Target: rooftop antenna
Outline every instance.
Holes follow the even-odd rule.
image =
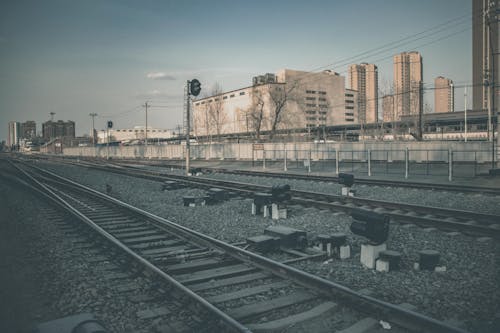
[[[53,112],[51,112],[49,113],[51,117],[51,121],[55,120],[54,119],[54,115],[57,113]]]

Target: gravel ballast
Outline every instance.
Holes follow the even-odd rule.
[[[344,232],[348,234],[352,257],[346,261],[314,262],[300,263],[295,266],[356,290],[366,288],[370,289],[374,296],[393,303],[408,302],[418,307],[418,311],[439,319],[448,320],[455,325],[461,325],[474,332],[486,332],[500,323],[500,244],[493,240],[482,240],[459,234],[450,234],[435,230],[426,230],[413,226],[401,227],[395,223],[391,224],[388,248],[402,253],[402,265],[399,271],[383,273],[363,268],[359,262],[360,245],[364,240],[349,232],[351,218],[342,213],[294,206],[289,209],[289,218],[278,223],[308,231],[309,236],[325,233]],[[161,183],[98,171],[85,168],[47,164],[48,168],[60,174],[88,185],[102,192],[106,192],[106,184],[112,186],[112,196],[175,222],[228,242],[244,241],[246,237],[260,235],[266,227],[274,224],[270,219],[250,215],[251,200],[237,198],[214,206],[184,207],[181,200],[184,195],[201,195],[204,191],[197,189],[182,189],[170,191],[161,191]],[[359,196],[372,194],[375,198],[387,200],[403,199],[416,204],[432,203],[436,206],[494,213],[498,211],[498,197],[405,189],[385,189],[385,194],[374,195],[384,187],[361,186],[357,186]],[[418,250],[431,249],[439,251],[441,258],[440,265],[447,267],[444,273],[413,270],[413,264],[418,261]],[[296,181],[286,181],[294,188],[329,193],[336,193],[337,184]],[[265,185],[282,184],[284,180],[258,177],[248,177]],[[251,182],[243,177],[217,174],[209,177],[221,177],[242,182]]]

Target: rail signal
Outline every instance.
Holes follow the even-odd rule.
[[[190,81],[190,88],[189,90],[191,95],[196,96],[198,96],[201,90],[201,83],[196,79],[194,79]]]
[[[112,128],[113,126],[113,122],[112,121],[108,121],[107,124],[107,128]]]

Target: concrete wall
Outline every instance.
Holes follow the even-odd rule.
[[[370,150],[371,160],[394,161],[401,161],[405,159],[405,150],[409,149],[409,160],[414,161],[440,161],[447,162],[450,148],[453,152],[453,161],[470,161],[487,162],[491,161],[491,143],[487,142],[387,142],[349,142],[345,143],[269,143],[263,144],[265,150],[253,150],[252,143],[230,144],[203,144],[191,146],[191,159],[231,159],[240,160],[264,159],[277,160],[284,159],[286,149],[286,156],[288,160],[306,160],[310,158],[316,160],[335,159],[337,149],[340,160],[346,160],[365,161],[368,157],[368,150]],[[150,145],[148,146],[127,146],[109,147],[109,153],[106,147],[84,147],[64,148],[63,153],[66,156],[97,157],[105,158],[107,156],[114,158],[143,158],[166,159],[185,159],[185,146],[177,145]]]

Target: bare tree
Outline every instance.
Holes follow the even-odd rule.
[[[270,139],[272,140],[276,134],[277,130],[279,126],[285,118],[286,108],[287,104],[291,102],[300,100],[297,95],[297,91],[298,81],[292,81],[285,84],[274,84],[270,87],[269,91],[270,115]]]
[[[208,121],[211,127],[215,128],[215,131],[218,138],[220,138],[221,133],[223,124],[225,123],[227,119],[226,115],[224,111],[224,106],[222,92],[223,94],[222,88],[219,83],[216,82],[213,87],[210,94],[213,97],[209,99],[207,104],[208,110]]]
[[[252,101],[249,107],[246,111],[247,130],[251,129],[255,134],[255,138],[260,141],[260,134],[263,126],[265,101],[264,96],[262,89],[258,86],[254,86],[251,93],[252,95]]]

